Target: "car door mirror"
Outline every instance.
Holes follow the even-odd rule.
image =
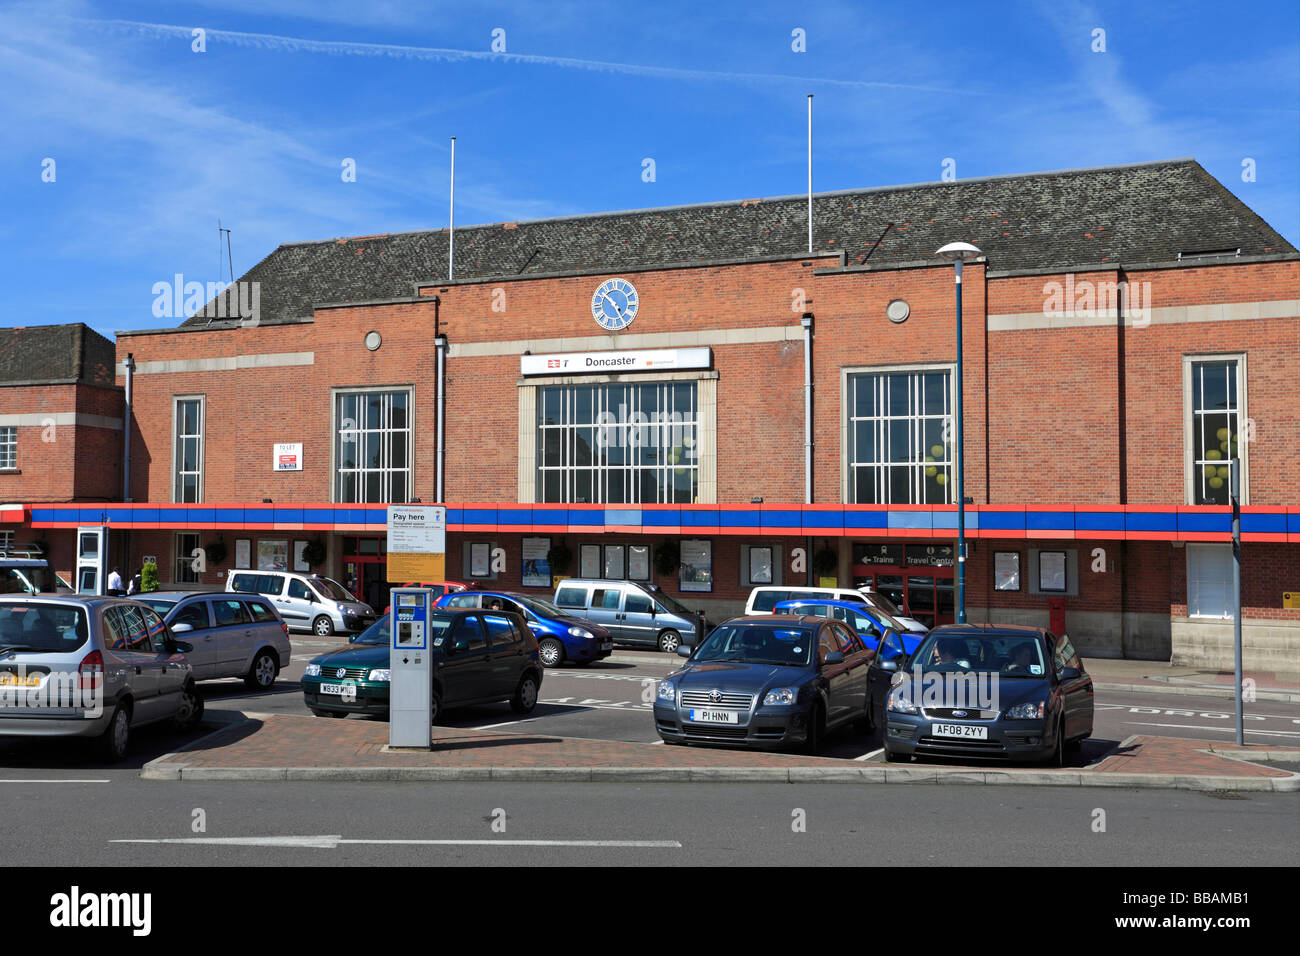
[[[685,644],[679,644],[677,651],[678,656],[685,658],[689,658],[693,652],[693,646]]]
[[[843,653],[837,650],[827,653],[823,662],[824,665],[835,665],[843,663],[845,659]]]
[[[882,660],[879,664],[879,669],[886,672],[897,672],[899,669],[899,659],[896,658]]]
[[[1061,682],[1074,680],[1078,679],[1081,675],[1080,669],[1066,666],[1062,669],[1059,678]]]
[[[455,640],[450,644],[449,652],[454,655],[462,652],[468,649],[468,642],[464,640]]]
[[[181,622],[170,625],[172,631],[177,634],[190,632],[193,630],[193,626],[188,623]]]

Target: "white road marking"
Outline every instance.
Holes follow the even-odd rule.
[[[343,845],[476,846],[600,847],[615,848],[666,848],[681,849],[682,843],[674,840],[526,840],[492,839],[345,839],[338,835],[321,836],[213,837],[142,839],[114,839],[109,843],[295,847],[333,849]]]
[[[1192,725],[1131,721],[1125,721],[1131,725],[1214,731],[1230,733],[1235,732],[1235,727],[1219,725]],[[1291,737],[1300,738],[1300,733],[1291,732],[1244,729],[1245,734],[1281,737]]]
[[[879,748],[870,752],[853,759],[856,761],[866,761],[883,752],[883,748]]]
[[[110,779],[88,779],[66,778],[13,778],[9,779],[0,779],[0,784],[6,783],[27,784],[68,783],[84,784],[93,783],[111,783]]]

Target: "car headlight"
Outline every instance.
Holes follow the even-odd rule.
[[[321,671],[321,665],[317,663],[310,663],[306,665],[305,676],[312,677],[319,676]]]
[[[568,633],[572,636],[583,639],[590,639],[595,636],[589,631],[583,628],[576,626],[568,627]]]
[[[919,714],[919,708],[911,701],[907,689],[903,687],[897,687],[889,693],[887,704],[887,710],[894,713],[911,714]]]
[[[391,681],[391,669],[370,669],[367,679],[370,681],[385,682]]]
[[[1011,707],[1005,712],[1004,717],[1008,719],[1041,719],[1044,714],[1044,701],[1020,703]]]
[[[659,681],[657,688],[657,696],[659,700],[670,702],[674,702],[676,698],[676,688],[672,681]]]
[[[791,688],[777,688],[768,691],[765,695],[763,701],[763,705],[790,705],[795,703],[798,695],[797,689]]]

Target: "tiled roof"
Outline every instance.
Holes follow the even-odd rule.
[[[1243,256],[1297,251],[1191,158],[1152,163],[824,193],[814,196],[814,247],[819,253],[844,251],[851,266],[869,253],[871,265],[929,260],[938,246],[957,239],[974,242],[986,253],[990,270],[1065,269],[1099,263],[1145,263],[1174,261],[1180,253],[1240,249]],[[791,196],[456,228],[456,280],[561,272],[608,272],[681,263],[797,256],[807,251],[807,197]],[[310,317],[316,304],[410,297],[416,282],[438,283],[447,276],[447,229],[283,244],[241,278],[259,283],[262,323]],[[183,323],[188,326],[208,325],[202,314]]]
[[[81,322],[62,325],[7,328],[0,329],[0,385],[78,383],[114,386],[115,344]]]

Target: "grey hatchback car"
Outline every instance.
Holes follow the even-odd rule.
[[[191,666],[184,655],[191,646],[175,639],[156,611],[131,599],[76,595],[0,596],[0,737],[74,737],[95,739],[104,757],[113,762],[124,758],[132,729],[170,719],[179,730],[192,729],[203,716],[203,699],[197,692]]]
[[[260,595],[235,592],[147,592],[136,597],[161,615],[173,634],[192,645],[193,651],[187,654],[197,680],[240,677],[250,690],[266,690],[273,685],[281,669],[290,660],[291,648],[288,627],[269,599]]]

